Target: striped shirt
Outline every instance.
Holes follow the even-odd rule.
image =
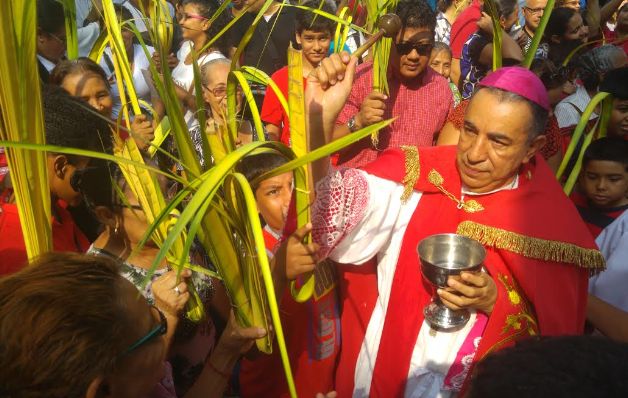
[[[577,125],[584,111],[591,100],[591,99],[586,89],[582,86],[578,86],[576,92],[568,96],[557,104],[555,109],[555,113],[558,123],[560,129]],[[590,116],[590,120],[596,119],[599,116],[594,112]]]

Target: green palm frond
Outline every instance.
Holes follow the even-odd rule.
[[[63,6],[64,10],[64,15],[66,35],[67,51],[67,58],[71,60],[76,58],[79,56],[78,51],[78,36],[76,18],[76,5],[74,0],[56,0],[61,2]]]
[[[0,75],[3,79],[0,89],[0,107],[2,114],[0,121],[0,139],[38,145],[45,144],[45,136],[39,78],[36,57],[36,0],[31,0],[0,1],[0,15],[3,21],[0,27]],[[51,213],[51,203],[46,154],[42,152],[34,152],[21,149],[7,147],[6,154],[8,162],[28,258],[30,259],[52,250]]]

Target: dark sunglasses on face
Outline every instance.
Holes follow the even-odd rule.
[[[433,43],[424,43],[404,42],[399,43],[395,43],[396,48],[398,55],[406,55],[412,52],[413,49],[416,50],[419,55],[424,56],[430,55],[433,47]]]

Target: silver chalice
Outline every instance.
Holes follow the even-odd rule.
[[[424,310],[424,315],[429,324],[436,329],[445,331],[450,330],[460,329],[468,322],[470,315],[468,310],[452,310],[445,306],[436,292],[436,288],[446,288],[448,277],[460,275],[461,271],[479,271],[482,267],[486,254],[484,247],[477,241],[457,234],[438,234],[427,237],[420,242],[417,249],[421,265],[421,270],[424,277],[429,283],[435,287],[431,303]]]

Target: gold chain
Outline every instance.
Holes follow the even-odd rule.
[[[454,195],[445,189],[442,185],[444,180],[441,174],[436,171],[437,170],[432,169],[428,175],[428,181],[434,185],[438,190],[452,200],[457,203],[457,208],[462,210],[468,213],[475,213],[484,210],[484,208],[481,204],[474,200],[470,200],[466,201],[459,199]]]

